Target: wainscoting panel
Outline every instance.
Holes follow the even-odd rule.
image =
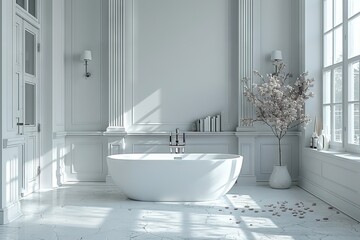
[[[118,137],[112,136],[100,135],[76,136],[76,132],[66,138],[65,181],[104,181],[107,174],[106,161],[106,155],[125,153],[170,153],[169,146],[169,133],[160,132],[162,133],[129,133]],[[236,133],[232,132],[215,134],[210,134],[187,132],[186,137],[186,146],[185,153],[218,153],[239,154],[244,157],[243,165],[240,177],[247,179],[247,184],[255,184],[256,181],[268,181],[273,166],[276,162],[277,158],[277,143],[271,133],[253,133],[249,135],[242,133]],[[287,165],[294,181],[298,180],[298,148],[296,147],[298,143],[298,136],[296,132],[291,135],[284,138],[285,143],[283,147],[284,157],[287,161]]]
[[[277,139],[273,136],[262,136],[260,137],[256,137],[255,149],[255,164],[257,181],[268,181],[273,169],[273,166],[279,164],[278,157],[279,156],[278,149],[278,143]],[[298,150],[298,145],[299,143],[298,136],[285,136],[282,140],[282,144],[281,148],[282,154],[282,165],[287,165],[288,169],[293,181],[296,181],[298,176],[298,161],[299,157]]]
[[[24,173],[22,163],[24,162],[25,152],[24,146],[25,144],[25,139],[21,137],[18,138],[4,139],[3,142],[2,161],[3,171],[2,179],[7,183],[3,185],[3,193],[2,197],[3,201],[3,205],[0,209],[0,224],[5,224],[21,216],[21,212],[19,200],[20,198],[20,189],[24,186],[23,177]]]
[[[243,163],[241,173],[243,175],[254,175],[254,166],[253,162],[255,162],[251,159],[254,159],[253,148],[254,144],[252,143],[239,143],[239,153],[242,157],[243,155]],[[240,139],[239,140],[240,142]]]
[[[186,144],[185,153],[228,153],[237,154],[236,136],[208,136],[186,135]],[[169,146],[169,135],[165,135],[161,136],[126,136],[126,152],[139,153],[170,153]],[[182,141],[180,138],[180,142]]]
[[[275,165],[279,165],[279,153],[278,144],[261,144],[260,147],[260,160],[261,158],[260,165],[260,174],[271,174],[273,169],[274,164]],[[282,159],[282,165],[286,165],[289,167],[290,175],[292,170],[291,165],[291,146],[285,143],[281,145]]]
[[[66,169],[65,162],[66,150],[66,146],[65,137],[57,137],[59,138],[55,138],[53,142],[53,159],[56,160],[56,181],[58,185],[59,185],[63,184],[66,180],[65,179],[65,173]],[[53,178],[55,177],[54,175]]]
[[[144,133],[143,135],[136,134],[136,136],[132,135],[127,136],[122,140],[111,138],[109,138],[109,143],[110,153],[114,154],[119,153],[170,153],[169,146],[169,134],[160,134],[156,135],[151,133],[147,134]],[[195,134],[186,135],[186,144],[185,153],[229,153],[236,154],[237,152],[236,138],[233,136],[199,136]]]
[[[123,153],[125,145],[125,141],[124,139],[118,140],[110,140],[109,138],[108,150],[109,148],[109,155],[119,154]]]
[[[106,161],[107,151],[107,145],[102,137],[67,137],[66,142],[67,152],[65,160],[65,181],[104,181],[107,173]]]
[[[355,156],[351,157],[345,154],[332,154],[318,151],[306,148],[303,151],[303,157],[300,163],[300,186],[315,195],[349,215],[360,221],[360,185],[358,184],[360,180],[360,158]]]

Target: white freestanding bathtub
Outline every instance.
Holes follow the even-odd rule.
[[[107,159],[109,173],[115,183],[129,199],[144,201],[205,201],[216,200],[228,192],[232,187],[237,179],[241,169],[243,157],[238,155],[224,154],[119,154],[108,156]]]

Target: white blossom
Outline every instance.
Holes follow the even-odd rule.
[[[308,72],[302,73],[291,85],[288,81],[291,74],[285,74],[284,70],[285,66],[283,63],[276,63],[278,71],[274,74],[267,74],[265,79],[259,72],[255,71],[253,73],[262,80],[262,83],[254,84],[250,88],[247,77],[245,79],[244,96],[255,106],[256,112],[256,117],[254,118],[242,119],[242,123],[247,126],[248,126],[255,122],[262,122],[268,125],[279,141],[279,160],[281,166],[281,147],[280,142],[289,129],[296,127],[300,125],[304,126],[311,121],[308,116],[304,114],[304,102],[315,95],[308,89],[313,86],[314,79],[307,78]]]

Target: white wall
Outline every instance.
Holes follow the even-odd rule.
[[[64,107],[65,99],[65,91],[64,87],[65,83],[65,68],[64,49],[65,45],[64,26],[65,17],[64,0],[57,0],[55,1],[46,1],[41,4],[41,47],[42,45],[41,58],[42,69],[41,78],[41,89],[42,95],[41,108],[42,112],[41,117],[41,160],[40,164],[41,168],[41,189],[48,189],[58,186],[59,170],[61,163],[61,158],[57,157],[61,148],[59,145],[64,147],[65,137],[53,139],[56,134],[53,133],[64,131],[65,123]]]
[[[107,1],[65,0],[66,24],[66,100],[65,109],[66,153],[63,172],[66,180],[104,180],[106,173],[106,154],[126,152],[168,152],[168,133],[178,127],[182,130],[192,130],[192,124],[196,119],[212,114],[221,113],[223,118],[223,129],[231,132],[227,134],[210,134],[188,133],[187,152],[212,152],[239,153],[245,156],[242,176],[248,179],[266,181],[270,175],[277,151],[277,143],[265,127],[251,129],[248,133],[234,132],[238,122],[238,88],[238,53],[239,45],[238,32],[239,26],[238,1],[200,0],[193,1],[159,0],[146,1],[136,0],[125,0],[126,9],[125,24],[125,126],[127,132],[116,135],[104,133],[107,123],[108,100],[107,79],[107,35],[100,36],[107,28],[106,21]],[[299,72],[299,62],[298,1],[278,0],[254,0],[254,68],[265,74],[274,70],[270,60],[271,50],[282,49],[287,68],[296,76]],[[293,134],[284,140],[284,154],[288,161],[288,167],[295,181],[298,175],[298,134]],[[90,47],[94,54],[90,66],[93,77],[89,79],[83,78],[84,64],[78,60],[81,52]]]
[[[299,185],[311,193],[332,205],[355,219],[360,220],[360,188],[358,183],[360,178],[360,166],[359,157],[350,154],[342,153],[320,152],[309,148],[309,140],[314,127],[313,122],[304,132],[300,150],[300,162]],[[321,123],[322,107],[322,30],[321,26],[322,20],[322,0],[302,0],[300,7],[301,20],[300,24],[301,36],[301,69],[309,71],[315,80],[315,86],[313,89],[316,97],[306,102],[306,113],[310,115],[314,121],[317,116],[317,121]]]
[[[66,33],[65,63],[66,70],[65,74],[66,82],[65,81],[66,92],[65,96],[66,122],[65,127],[67,131],[105,130],[108,125],[108,48],[107,1],[91,0],[65,0],[65,23]],[[84,62],[80,60],[82,54],[84,50],[92,50],[92,61],[89,62],[88,70],[92,75],[88,79],[84,75],[85,69]]]
[[[254,49],[254,68],[263,74],[274,72],[274,67],[270,60],[272,50],[282,50],[283,61],[286,65],[286,70],[294,75],[294,78],[298,76],[299,72],[299,43],[300,39],[299,34],[299,1],[295,0],[261,0],[257,10],[254,14],[254,40],[255,44]]]
[[[126,47],[127,60],[126,67],[126,119],[125,126],[128,131],[168,131],[178,127],[185,130],[192,130],[192,123],[199,118],[222,113],[222,130],[234,131],[237,125],[237,89],[238,83],[237,70],[238,28],[237,1],[199,0],[195,1],[189,0],[182,1],[168,0],[136,1],[126,1],[127,6],[126,17],[127,24],[126,33],[127,38]]]

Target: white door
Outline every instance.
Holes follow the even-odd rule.
[[[15,56],[15,73],[14,80],[16,81],[15,85],[17,88],[15,91],[15,119],[18,129],[18,134],[23,135],[25,139],[24,158],[20,165],[21,187],[21,194],[26,195],[39,189],[39,176],[40,172],[39,145],[39,103],[39,54],[38,50],[39,36],[39,30],[20,17],[16,15],[15,28],[15,35],[16,43],[14,48]]]

